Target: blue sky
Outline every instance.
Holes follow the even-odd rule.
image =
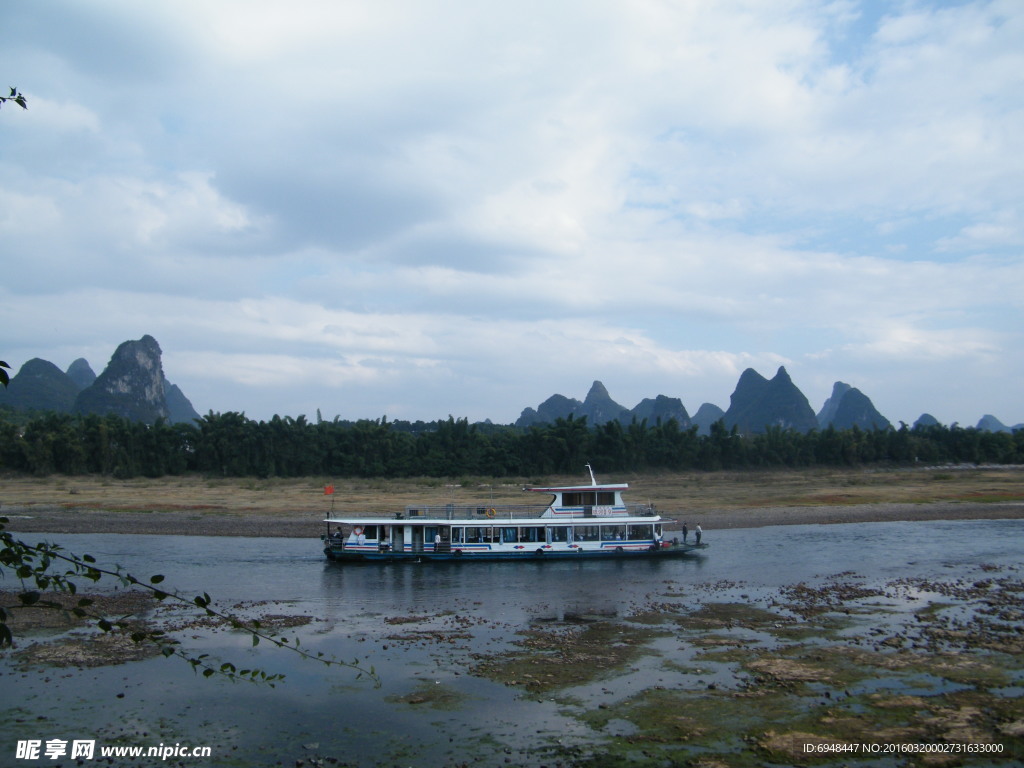
[[[751,366],[769,378],[783,364],[817,411],[838,379],[860,388],[893,423],[930,412],[944,423],[974,424],[987,412],[1012,425],[1024,420],[1019,391],[1024,371],[1024,6],[1017,2],[585,2],[484,4],[452,0],[355,2],[169,1],[9,2],[0,11],[5,33],[0,72],[29,99],[29,110],[0,109],[0,356],[15,368],[37,356],[63,367],[81,356],[100,372],[119,343],[151,333],[163,347],[165,372],[201,412],[238,410],[260,420],[278,414],[432,420],[450,415],[508,423],[555,392],[582,399],[596,378],[627,408],[658,393],[681,398],[691,414],[705,401],[725,408],[741,372]]]

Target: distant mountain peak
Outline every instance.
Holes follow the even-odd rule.
[[[75,410],[82,413],[114,414],[131,420],[152,423],[160,419],[172,421],[187,421],[198,416],[184,395],[166,381],[162,366],[162,350],[155,338],[148,334],[137,340],[124,342],[117,347],[107,366],[91,385],[80,392],[75,402]]]
[[[66,372],[70,378],[80,390],[84,389],[92,384],[97,377],[87,360],[83,358],[79,358],[71,363]]]
[[[595,380],[582,405],[577,408],[574,415],[578,418],[586,417],[591,425],[600,425],[612,421],[629,421],[629,410],[625,408],[613,400],[602,382]]]
[[[595,380],[592,385],[586,397],[584,403],[599,400],[607,400],[611,399],[609,392],[603,383],[599,380]]]
[[[822,428],[830,424],[834,418],[835,413],[844,394],[852,389],[851,385],[845,383],[837,380],[834,384],[831,396],[827,398],[821,410],[817,415],[818,423]]]
[[[750,385],[757,386],[768,382],[768,379],[766,378],[753,368],[747,368],[742,373],[737,384],[737,388],[745,385],[750,386]]]
[[[689,415],[680,398],[674,398],[659,394],[655,399],[646,398],[631,410],[631,415],[639,421],[646,419],[648,424],[665,423],[673,419],[684,429],[690,427],[692,422]]]
[[[837,381],[833,389],[833,395],[824,405],[818,417],[819,427],[833,426],[839,429],[849,429],[855,426],[866,430],[891,428],[890,421],[880,414],[869,398],[858,389]]]
[[[985,414],[979,422],[977,426],[977,430],[993,432],[1004,432],[1009,433],[1013,431],[1012,428],[1004,424],[997,418],[990,414]]]
[[[12,377],[6,389],[0,388],[0,403],[17,410],[52,411],[66,413],[72,411],[78,388],[70,377],[51,362],[37,358],[33,358],[22,365],[18,373]]]
[[[162,417],[172,422],[186,422],[200,417],[178,387],[170,384],[164,377],[161,358],[162,350],[154,337],[148,334],[135,341],[126,341],[118,346],[102,374],[98,377],[84,358],[75,359],[65,372],[50,362],[35,358],[25,363],[18,375],[12,378],[8,389],[0,391],[0,403],[18,410],[53,411],[67,413],[111,413],[133,420],[151,423]]]
[[[570,416],[576,419],[586,418],[588,424],[594,426],[601,425],[613,421],[628,424],[635,418],[639,420],[648,419],[649,423],[656,423],[659,419],[664,423],[674,418],[681,427],[689,427],[690,421],[681,400],[660,395],[653,399],[646,399],[632,409],[628,409],[613,400],[604,384],[598,380],[594,380],[584,402],[557,394],[550,397],[534,409],[530,407],[524,408],[514,426],[527,427],[535,424],[552,423],[560,418],[564,419]]]
[[[772,426],[804,432],[817,428],[817,419],[806,398],[794,384],[785,368],[780,366],[774,378],[769,381],[751,368],[744,371],[730,399],[730,406],[724,417],[727,427],[736,426],[743,433],[760,433]]]
[[[698,426],[698,433],[704,435],[710,434],[710,429],[711,425],[725,417],[725,412],[718,406],[711,403],[703,403],[691,419],[691,424]]]

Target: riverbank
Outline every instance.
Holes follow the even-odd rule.
[[[42,505],[27,507],[11,507],[4,505],[0,510],[0,515],[9,518],[7,529],[19,533],[93,533],[304,538],[317,537],[325,530],[321,515],[302,512],[283,512],[274,515],[215,512],[154,511],[150,512],[70,508]],[[725,510],[705,510],[679,516],[674,524],[666,525],[668,532],[677,529],[684,521],[692,529],[699,523],[705,531],[773,526],[908,521],[993,519],[1024,519],[1024,503],[981,503],[945,502],[926,504],[879,504],[843,506],[827,505],[812,507],[773,507]]]
[[[0,481],[0,515],[9,518],[8,530],[21,533],[100,533],[264,537],[318,537],[324,530],[322,519],[333,511],[392,518],[394,511],[413,505],[473,504],[483,499],[490,504],[522,504],[524,485],[581,483],[579,477],[527,478],[517,481],[480,478],[446,481],[430,478],[331,481],[335,494],[325,495],[324,482],[314,478],[287,480],[209,479],[195,476],[121,481],[98,477],[4,478]],[[769,526],[874,522],[1024,518],[1024,467],[935,467],[906,469],[829,470],[699,473],[654,473],[609,479],[631,483],[630,499],[654,502],[662,516],[693,527],[699,523],[706,531]]]

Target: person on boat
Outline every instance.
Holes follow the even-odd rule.
[[[338,542],[343,541],[343,535],[341,527],[338,527],[333,534],[332,538]]]
[[[702,532],[701,526],[698,524],[695,529],[696,543],[699,546],[701,542]]]
[[[684,522],[682,526],[683,544],[687,543],[688,531],[688,529],[686,523]]]

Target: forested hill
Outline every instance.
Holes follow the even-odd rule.
[[[827,428],[806,433],[774,427],[761,434],[743,435],[718,420],[707,435],[699,435],[696,426],[681,430],[675,419],[651,424],[644,419],[625,426],[614,420],[596,427],[573,417],[527,428],[469,423],[464,419],[415,423],[380,420],[309,422],[303,417],[254,421],[239,413],[209,414],[193,423],[140,422],[113,415],[47,413],[18,423],[0,418],[0,470],[40,475],[93,473],[118,477],[178,475],[193,472],[212,476],[293,477],[340,477],[469,476],[526,477],[578,472],[588,462],[605,473],[650,470],[709,470],[770,467],[844,466],[954,462],[1024,464],[1024,431],[996,432],[936,424],[872,430]]]

